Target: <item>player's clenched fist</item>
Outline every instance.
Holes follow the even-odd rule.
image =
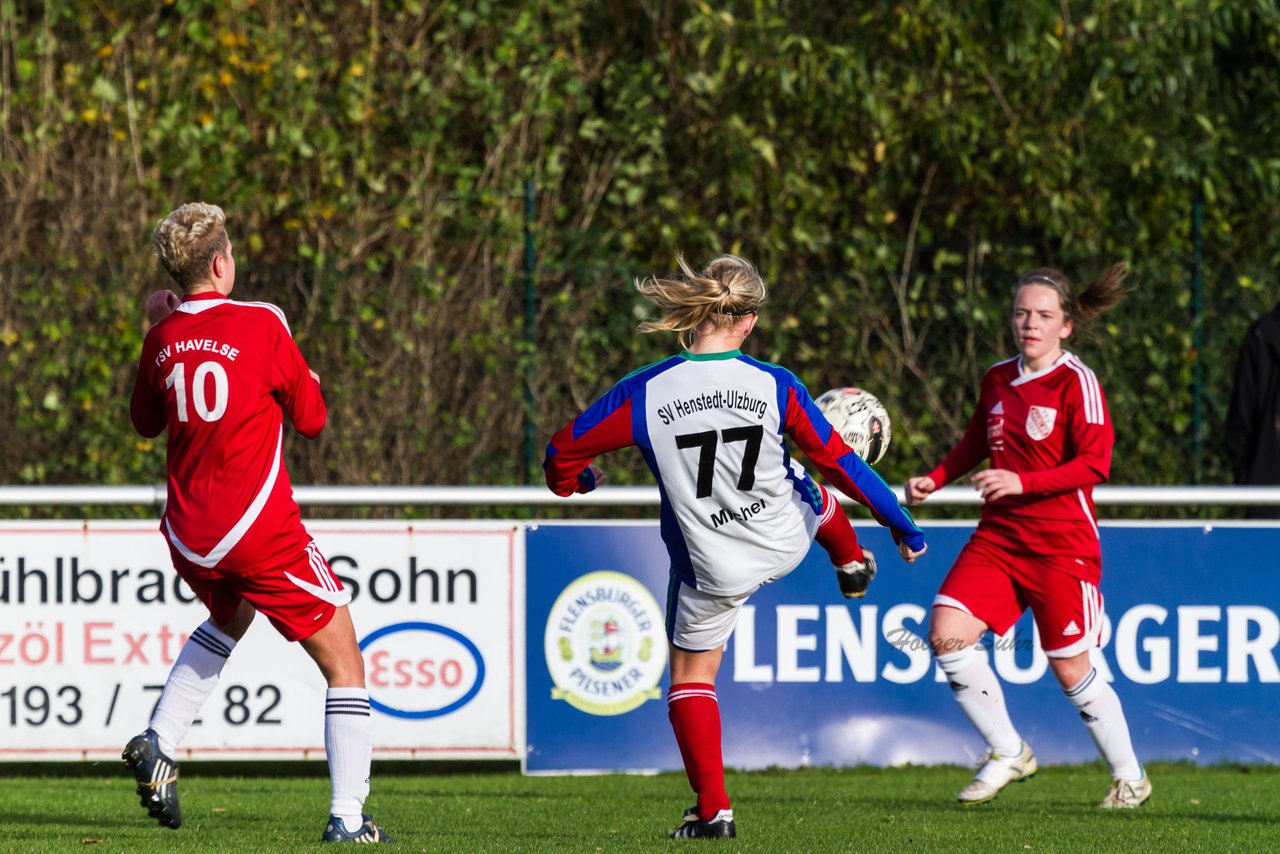
[[[146,305],[146,313],[148,321],[153,324],[157,323],[170,315],[181,303],[181,299],[172,290],[162,289],[153,292],[149,295]]]
[[[593,491],[603,484],[608,480],[607,476],[601,468],[595,464],[591,464],[582,472],[578,476],[578,486],[576,490],[577,494],[585,494]]]
[[[907,505],[915,505],[921,502],[938,487],[932,478],[928,476],[922,476],[909,479],[905,487],[905,496]]]
[[[901,557],[908,563],[914,563],[916,559],[924,554],[927,549],[927,545],[918,550],[914,550],[905,542],[899,542],[898,547]]]

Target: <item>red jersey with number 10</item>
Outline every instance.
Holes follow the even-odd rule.
[[[141,435],[153,438],[167,429],[168,501],[161,527],[171,545],[191,563],[209,570],[245,572],[298,556],[309,543],[282,458],[283,419],[286,412],[296,429],[309,439],[317,437],[325,425],[326,409],[319,387],[292,337],[282,311],[270,304],[234,301],[214,292],[188,296],[179,308],[148,331],[130,404],[133,424]]]
[[[1051,367],[1024,374],[1020,357],[995,364],[982,380],[979,403],[960,442],[930,475],[939,488],[990,458],[992,467],[1018,473],[1024,493],[984,503],[975,537],[1007,550],[1042,555],[1067,555],[1091,560],[1093,569],[1083,570],[1081,575],[1095,575],[1100,557],[1098,530],[1091,487],[1108,479],[1114,435],[1103,394],[1095,374],[1075,356],[1065,352]]]

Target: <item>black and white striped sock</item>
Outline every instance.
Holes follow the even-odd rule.
[[[325,725],[325,747],[329,765],[332,791],[331,814],[342,818],[348,832],[358,829],[363,821],[361,815],[364,802],[368,795],[373,741],[368,691],[363,688],[329,688],[326,694]]]
[[[195,630],[183,646],[170,672],[149,726],[156,732],[161,751],[171,756],[191,726],[203,704],[216,687],[220,674],[236,644],[234,640],[214,626],[211,621],[206,621]]]

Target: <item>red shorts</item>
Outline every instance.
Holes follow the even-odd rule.
[[[286,640],[297,641],[311,637],[331,620],[337,609],[350,602],[350,594],[334,574],[314,542],[308,539],[307,544],[296,559],[267,567],[254,567],[251,572],[220,566],[210,569],[191,563],[170,544],[170,550],[175,570],[209,610],[213,622],[220,627],[230,622],[242,601],[247,601],[258,611],[264,614]]]
[[[1085,578],[1098,578],[1097,561],[1066,556],[1035,556],[1012,553],[972,539],[965,547],[941,585],[932,605],[953,607],[982,620],[998,635],[1003,635],[1016,623],[1027,607],[1031,608],[1044,654],[1056,658],[1069,658],[1099,645],[1102,627],[1103,599],[1096,585]]]

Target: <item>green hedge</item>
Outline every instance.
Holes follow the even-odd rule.
[[[525,415],[533,420],[537,443],[634,365],[671,351],[675,342],[633,334],[644,309],[630,288],[634,276],[671,270],[676,249],[698,261],[731,250],[760,263],[773,291],[750,350],[792,368],[814,390],[857,383],[881,395],[894,415],[895,447],[881,469],[892,483],[934,462],[958,437],[984,366],[1012,352],[1005,324],[1012,279],[1028,267],[1051,263],[1081,282],[1120,258],[1132,264],[1137,292],[1077,349],[1101,377],[1119,430],[1113,480],[1147,484],[1225,481],[1219,438],[1236,346],[1248,322],[1277,299],[1273,273],[1280,254],[1280,162],[1274,146],[1280,97],[1280,13],[1273,2],[1033,3],[656,2],[639,4],[564,0],[472,3],[262,0],[36,5],[0,0],[0,415],[8,426],[0,483],[129,483],[161,480],[164,446],[132,434],[126,406],[142,337],[141,300],[164,281],[147,242],[152,223],[182,201],[215,201],[226,209],[242,272],[237,295],[280,303],[324,384],[332,418],[321,440],[289,445],[295,483],[518,483],[526,473]],[[1202,203],[1205,301],[1198,352],[1192,295],[1192,206]],[[525,345],[526,228],[535,245],[536,343]],[[638,455],[609,461],[615,482],[646,482]],[[1191,433],[1197,369],[1205,402],[1200,444]],[[532,220],[525,217],[525,181],[537,187]]]

